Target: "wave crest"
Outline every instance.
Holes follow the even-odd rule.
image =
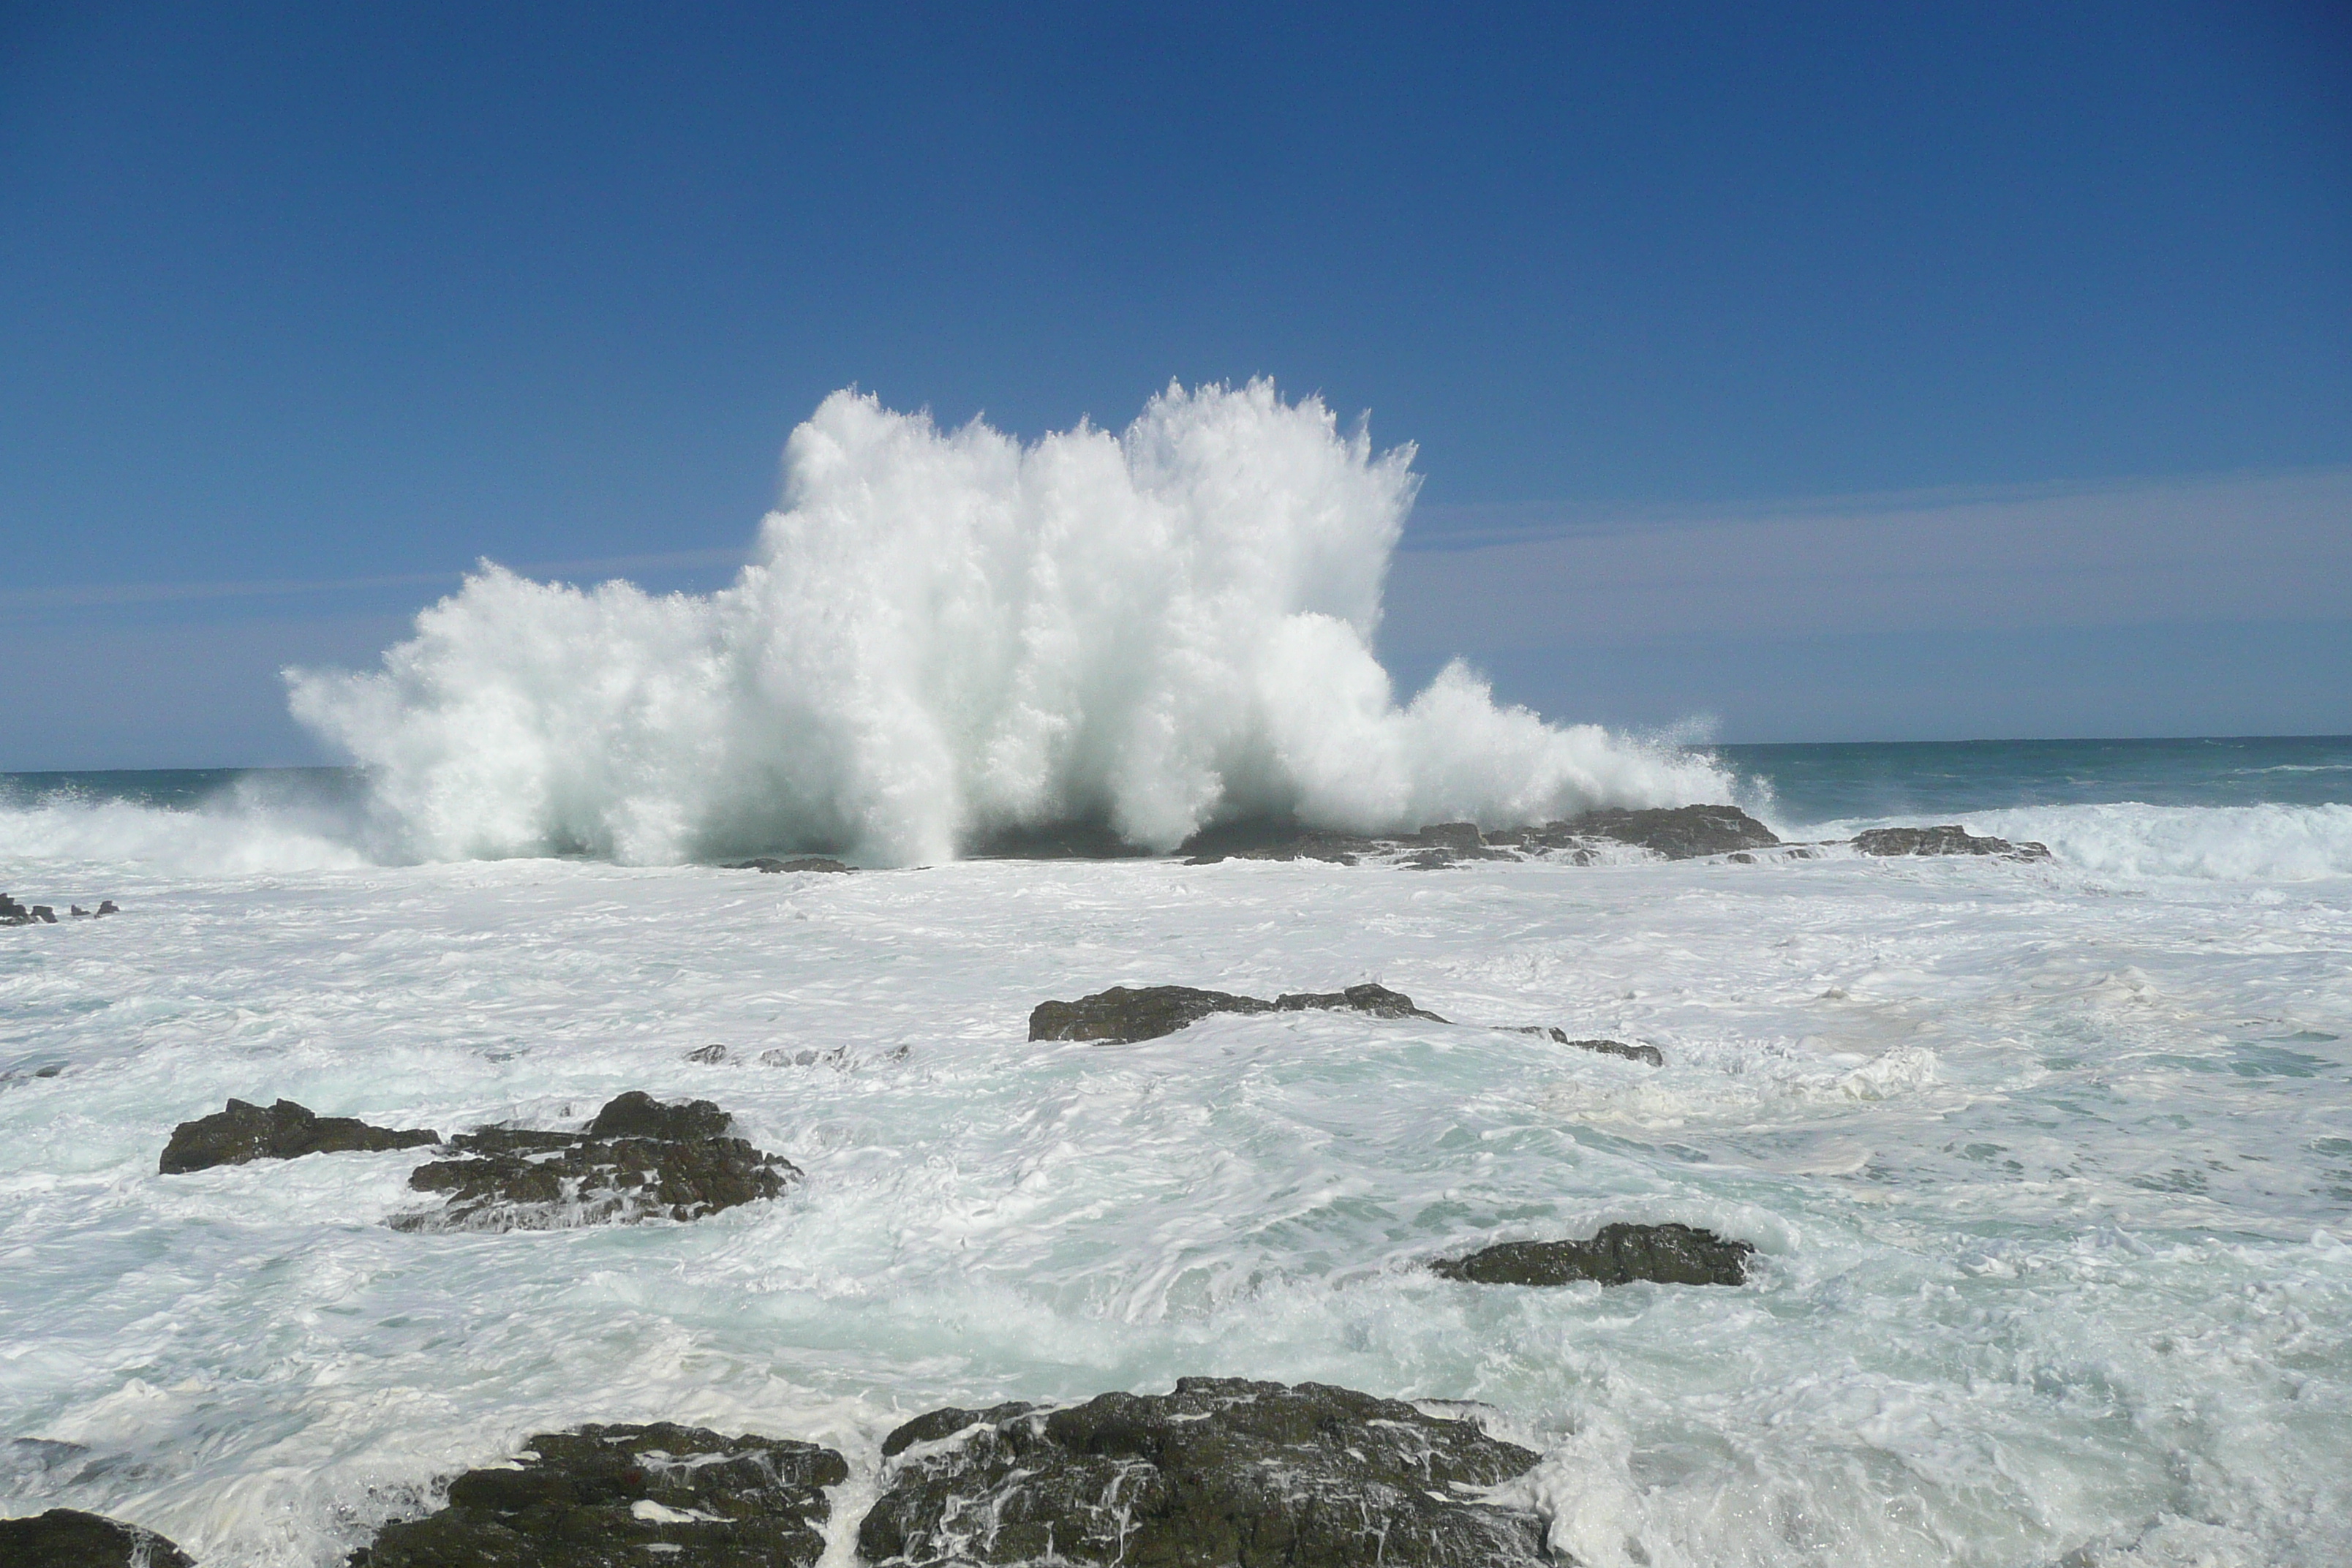
[[[1410,446],[1376,453],[1364,429],[1344,435],[1319,398],[1286,403],[1260,380],[1243,387],[1169,388],[1119,435],[1084,424],[1026,446],[977,421],[952,431],[851,392],[835,393],[789,439],[783,507],[765,519],[756,560],[718,595],[654,596],[621,581],[587,590],[528,581],[488,563],[369,673],[289,671],[294,713],[374,771],[376,797],[415,854],[435,859],[579,851],[649,864],[772,849],[849,851],[885,864],[940,860],[978,835],[1075,821],[1101,822],[1133,842],[1163,851],[1216,820],[1289,814],[1312,826],[1377,833],[1448,818],[1505,826],[1605,805],[1730,799],[1731,780],[1704,760],[1496,704],[1484,682],[1457,664],[1402,707],[1373,652],[1384,575],[1417,486]]]

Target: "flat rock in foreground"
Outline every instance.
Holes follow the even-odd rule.
[[[224,1111],[178,1124],[159,1161],[159,1173],[181,1173],[222,1165],[339,1152],[380,1152],[439,1143],[439,1133],[428,1129],[397,1130],[374,1126],[352,1118],[322,1118],[296,1102],[281,1099],[268,1109],[231,1098]]]
[[[1852,839],[1853,847],[1862,854],[1882,857],[1958,855],[1991,856],[2025,861],[2052,859],[2048,847],[2033,840],[2013,843],[1998,837],[1971,836],[1960,825],[1943,825],[1927,827],[1895,827],[1864,831]]]
[[[73,1510],[53,1509],[35,1517],[0,1520],[0,1563],[8,1568],[194,1568],[193,1560],[164,1537],[141,1527]]]
[[[1330,1386],[1187,1377],[1168,1396],[1112,1394],[1049,1413],[1019,1406],[935,1412],[904,1426],[884,1447],[897,1456],[857,1537],[864,1562],[919,1568],[956,1564],[1128,1564],[1181,1568],[1277,1563],[1288,1568],[1501,1568],[1548,1563],[1540,1521],[1531,1513],[1476,1501],[1479,1491],[1524,1474],[1539,1456],[1488,1436],[1470,1422],[1434,1417],[1410,1405]]]
[[[424,1519],[388,1525],[351,1560],[353,1568],[808,1568],[822,1556],[830,1505],[823,1490],[848,1479],[842,1455],[813,1444],[749,1436],[730,1437],[704,1429],[663,1423],[648,1426],[588,1426],[575,1432],[533,1436],[514,1466],[468,1470],[450,1484],[448,1507]]]
[[[1708,1230],[1675,1224],[1643,1225],[1620,1223],[1605,1226],[1589,1241],[1513,1242],[1489,1247],[1463,1258],[1432,1263],[1432,1271],[1445,1279],[1482,1284],[1557,1286],[1587,1279],[1612,1287],[1639,1281],[1695,1285],[1739,1285],[1745,1283],[1747,1260],[1755,1249],[1749,1243],[1724,1238]]]
[[[415,1231],[543,1229],[663,1217],[685,1221],[757,1200],[777,1197],[802,1174],[796,1166],[731,1134],[731,1117],[709,1100],[666,1104],[641,1091],[629,1091],[608,1102],[584,1133],[486,1127],[450,1140],[451,1156],[420,1166],[409,1178],[412,1189],[446,1197],[441,1206],[394,1216],[394,1228]]]
[[[1442,1023],[1446,1020],[1413,1005],[1409,996],[1370,983],[1327,994],[1286,994],[1273,1001],[1184,986],[1113,987],[1072,1002],[1046,1001],[1032,1011],[1028,1039],[1132,1043],[1173,1034],[1207,1016],[1221,1013],[1244,1015],[1307,1010],[1348,1010],[1390,1018],[1410,1017]]]
[[[1573,819],[1553,823],[1530,836],[1530,843],[1552,843],[1563,838],[1600,838],[1648,849],[1672,861],[1778,846],[1781,841],[1769,828],[1743,811],[1729,805],[1696,805],[1668,809],[1609,809],[1591,811]]]

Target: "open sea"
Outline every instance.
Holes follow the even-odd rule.
[[[0,1512],[71,1505],[151,1525],[210,1563],[321,1567],[532,1431],[590,1420],[677,1419],[833,1444],[870,1488],[883,1434],[919,1409],[1166,1389],[1181,1374],[1318,1380],[1394,1396],[1476,1401],[1546,1460],[1528,1483],[1566,1561],[1603,1566],[2336,1564],[2352,1557],[2352,738],[1718,747],[1710,764],[1786,838],[1939,821],[2050,846],[2055,858],[1471,865],[1427,874],[1372,864],[971,861],[808,877],[548,854],[436,859],[369,850],[370,776],[354,770],[20,774],[0,780],[0,889],[58,907],[118,900],[120,917],[0,931]],[[157,1176],[170,1129],[234,1096],[446,1131],[488,1121],[572,1121],[628,1088],[715,1100],[808,1175],[787,1197],[699,1221],[535,1233],[415,1235],[388,1229],[418,1153],[345,1154]],[[1484,1288],[1437,1280],[1421,1265],[1491,1240],[1579,1236],[1617,1219],[1687,1221],[1758,1245],[1747,1287]],[[1218,1017],[1140,1046],[1030,1044],[1029,1009],[1115,984],[1185,983],[1265,994],[1373,978],[1454,1025],[1316,1014]],[[1661,1069],[1486,1026],[1533,1024],[1657,1045]]]

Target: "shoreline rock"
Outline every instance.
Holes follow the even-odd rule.
[[[231,1098],[224,1111],[177,1124],[158,1163],[159,1174],[184,1173],[217,1166],[341,1152],[379,1152],[440,1143],[440,1134],[429,1129],[400,1130],[379,1127],[348,1117],[322,1118],[300,1104],[282,1099],[268,1109]]]
[[[892,1460],[856,1537],[861,1561],[927,1568],[978,1563],[1174,1564],[1281,1563],[1296,1568],[1351,1568],[1374,1562],[1396,1568],[1511,1568],[1549,1563],[1541,1521],[1532,1512],[1474,1500],[1477,1492],[1525,1475],[1540,1456],[1488,1436],[1469,1421],[1433,1416],[1412,1405],[1322,1384],[1185,1377],[1166,1396],[1114,1393],[1049,1412],[1021,1405],[929,1412],[898,1428],[883,1445]]]
[[[761,857],[722,866],[721,869],[751,870],[771,874],[795,872],[831,874],[847,874],[854,868],[838,860],[823,857],[803,857],[790,858]]]
[[[447,1507],[421,1519],[387,1524],[349,1560],[352,1568],[603,1568],[621,1563],[667,1563],[680,1568],[811,1568],[823,1554],[831,1505],[824,1491],[848,1479],[848,1467],[840,1453],[814,1444],[748,1435],[731,1437],[703,1428],[660,1423],[644,1426],[597,1426],[531,1436],[513,1464],[467,1470],[449,1484]]]
[[[2011,842],[1996,837],[1970,836],[1960,824],[1921,827],[1895,827],[1868,830],[1856,835],[1851,843],[1858,853],[1878,857],[1902,857],[1959,855],[1990,856],[2022,861],[2046,861],[2053,858],[2046,845],[2034,841]]]
[[[1751,1244],[1726,1238],[1707,1230],[1673,1223],[1648,1225],[1620,1223],[1605,1226],[1590,1240],[1509,1242],[1488,1247],[1461,1258],[1436,1260],[1428,1267],[1442,1279],[1489,1285],[1558,1286],[1585,1279],[1611,1287],[1642,1281],[1669,1284],[1737,1286],[1745,1283],[1747,1261],[1755,1250]]]
[[[732,1118],[709,1100],[666,1104],[636,1089],[609,1100],[584,1131],[572,1132],[492,1127],[462,1133],[447,1142],[447,1156],[419,1166],[408,1179],[412,1190],[441,1195],[441,1205],[394,1215],[392,1227],[406,1231],[549,1229],[666,1217],[681,1223],[761,1199],[775,1198],[803,1174],[793,1163],[730,1134]]]
[[[145,1528],[83,1511],[59,1508],[35,1516],[0,1520],[0,1563],[14,1568],[195,1568],[194,1561],[167,1538]]]

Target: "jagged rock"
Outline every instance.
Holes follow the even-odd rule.
[[[1548,824],[1538,837],[1545,843],[1596,837],[1649,849],[1673,860],[1778,846],[1781,841],[1764,825],[1739,809],[1727,805],[1694,805],[1672,809],[1629,810],[1613,808],[1589,812],[1570,820]]]
[[[1710,1231],[1676,1224],[1643,1225],[1621,1223],[1606,1226],[1591,1240],[1512,1242],[1489,1247],[1463,1258],[1434,1262],[1431,1271],[1449,1279],[1483,1284],[1556,1286],[1590,1279],[1609,1287],[1640,1281],[1692,1285],[1744,1283],[1746,1261],[1755,1249],[1749,1243],[1726,1239]]]
[[[719,1065],[729,1059],[729,1049],[722,1044],[714,1043],[686,1052],[683,1059],[703,1065]]]
[[[1604,1038],[1571,1039],[1563,1029],[1556,1026],[1528,1026],[1516,1028],[1514,1032],[1533,1036],[1547,1037],[1558,1044],[1595,1053],[1614,1056],[1656,1067],[1664,1066],[1663,1055],[1655,1047],[1644,1044],[1630,1044]]]
[[[1294,1568],[1504,1568],[1547,1563],[1541,1522],[1531,1513],[1473,1500],[1474,1493],[1524,1474],[1539,1456],[1488,1436],[1470,1422],[1433,1416],[1412,1405],[1328,1386],[1186,1377],[1166,1396],[1114,1393],[1052,1413],[1002,1406],[990,1412],[935,1411],[892,1434],[883,1490],[858,1530],[858,1550],[865,1563],[921,1568],[970,1564],[1147,1564],[1187,1568],[1259,1563]]]
[[[98,908],[94,912],[95,916],[104,916],[121,913],[119,907],[110,900],[101,900]]]
[[[77,904],[69,905],[68,916],[73,919],[86,919],[92,918],[92,911],[84,909]]]
[[[37,904],[30,907],[29,913],[32,921],[52,924],[58,923],[52,906]]]
[[[1153,851],[1127,840],[1105,821],[1076,821],[1035,826],[1002,828],[974,836],[961,849],[965,858],[1066,859],[1113,859],[1146,857]]]
[[[767,857],[762,857],[723,866],[723,869],[755,870],[764,873],[805,872],[815,873],[848,873],[852,868],[839,860],[822,857],[804,857],[787,859]]]
[[[648,1426],[587,1426],[575,1432],[533,1436],[514,1465],[466,1471],[450,1484],[447,1507],[423,1519],[389,1524],[350,1560],[352,1568],[810,1568],[823,1553],[830,1504],[823,1490],[845,1481],[849,1470],[841,1454],[812,1444],[751,1436],[729,1437],[709,1430],[664,1423]]]
[[[321,1118],[299,1104],[282,1099],[268,1109],[231,1098],[224,1111],[178,1124],[159,1161],[159,1173],[181,1173],[221,1165],[338,1152],[380,1152],[438,1143],[440,1135],[432,1130],[394,1130],[343,1117]]]
[[[1409,996],[1367,983],[1328,994],[1286,994],[1273,1001],[1184,986],[1113,987],[1070,1003],[1047,1000],[1032,1011],[1029,1028],[1030,1040],[1077,1040],[1130,1044],[1171,1034],[1215,1013],[1251,1014],[1325,1009],[1361,1011],[1383,1018],[1413,1017],[1444,1024],[1446,1020],[1413,1005]]]
[[[2032,841],[2015,843],[1991,837],[1972,837],[1960,825],[1944,825],[1927,827],[1896,827],[1864,831],[1851,840],[1854,848],[1862,854],[1882,857],[1953,855],[1995,856],[2025,861],[2052,859],[2046,845]]]
[[[413,1190],[446,1195],[442,1205],[394,1216],[393,1227],[411,1231],[543,1229],[663,1217],[685,1221],[757,1200],[776,1197],[803,1173],[791,1163],[730,1134],[730,1117],[709,1100],[667,1104],[633,1090],[608,1102],[583,1133],[485,1127],[451,1139],[452,1156],[421,1165],[409,1178]]]
[[[0,1563],[8,1568],[194,1568],[194,1561],[171,1542],[152,1531],[105,1517],[67,1509],[52,1509],[37,1516],[0,1520]]]

